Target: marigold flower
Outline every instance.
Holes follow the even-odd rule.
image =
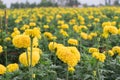
[[[68,71],[72,73],[75,71],[74,67],[68,67]]]
[[[68,24],[62,24],[60,28],[63,29],[68,29],[69,28]]]
[[[23,53],[19,56],[19,59],[20,63],[24,65],[25,66],[29,66],[30,64],[30,56],[31,56],[29,51],[28,53],[28,63],[27,60],[26,52],[25,52]],[[30,65],[35,66],[37,64],[40,58],[40,56],[39,52],[35,51],[33,51],[32,54],[32,64]]]
[[[80,35],[83,39],[87,40],[88,38],[88,34],[87,34],[83,32],[81,32]]]
[[[114,54],[112,50],[109,50],[108,53],[110,56],[113,56]]]
[[[9,72],[13,72],[19,69],[19,65],[16,63],[12,64],[9,64],[7,67],[7,71]]]
[[[99,61],[104,62],[106,58],[105,54],[101,53],[99,55],[99,59],[98,57]]]
[[[120,47],[118,46],[114,46],[112,49],[112,50],[114,53],[118,53],[119,56],[120,54]]]
[[[33,45],[31,46],[35,47],[38,47],[38,39],[39,38],[35,37],[33,39]]]
[[[93,52],[95,53],[92,53],[92,57],[96,58],[97,59],[102,62],[104,62],[106,58],[105,54],[97,52]]]
[[[43,28],[48,29],[50,27],[48,25],[44,25]]]
[[[60,32],[63,36],[68,37],[69,36],[67,32],[65,30],[61,29]]]
[[[3,52],[3,48],[0,44],[0,53],[2,53]]]
[[[26,48],[30,46],[30,37],[26,35],[18,35],[14,37],[12,41],[13,45],[18,48]]]
[[[50,51],[54,51],[57,47],[57,43],[55,42],[50,42],[48,46],[48,47]]]
[[[99,52],[100,51],[96,48],[89,48],[89,53]]]
[[[36,27],[32,29],[26,29],[24,34],[28,35],[32,37],[36,37],[40,39],[41,37],[40,33],[41,35],[40,28],[36,28]]]
[[[80,61],[80,54],[76,47],[64,47],[62,46],[58,48],[56,54],[60,60],[67,64],[68,66],[73,67],[77,65],[78,61]]]
[[[33,27],[36,26],[36,23],[32,22],[30,22],[29,25]]]
[[[70,39],[69,38],[68,43],[72,45],[76,45],[77,46],[78,44],[78,40],[74,39]]]
[[[6,71],[6,67],[1,64],[0,65],[0,74],[4,74]]]

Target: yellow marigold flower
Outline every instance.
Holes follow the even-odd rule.
[[[118,16],[114,16],[114,18],[116,21],[119,17]]]
[[[48,29],[50,27],[48,25],[44,25],[43,28]]]
[[[95,18],[94,20],[95,22],[99,22],[101,20],[99,18]]]
[[[116,46],[112,48],[113,53],[118,53],[119,56],[120,54],[120,47],[118,46]]]
[[[30,22],[29,25],[33,27],[37,25],[36,24],[35,22]]]
[[[68,29],[69,28],[68,24],[62,24],[60,28],[63,29]]]
[[[91,32],[90,34],[92,37],[96,37],[97,35],[97,33]]]
[[[109,26],[111,26],[111,22],[103,22],[102,25],[102,27]]]
[[[109,34],[108,33],[104,33],[103,32],[102,37],[107,38],[108,38]]]
[[[6,71],[6,67],[1,64],[0,65],[0,75],[4,74]]]
[[[53,39],[53,37],[52,33],[48,32],[44,32],[44,36],[51,40],[52,37]]]
[[[60,60],[67,64],[68,66],[72,67],[76,66],[78,62],[80,59],[80,54],[78,50],[74,47],[62,47],[62,46],[58,48],[56,54]]]
[[[99,52],[99,49],[95,48],[89,48],[89,53]]]
[[[109,32],[113,34],[118,34],[118,29],[114,26],[110,26],[109,28]]]
[[[92,57],[93,57],[97,59],[99,59],[99,57],[100,53],[98,52],[94,52],[92,53]]]
[[[26,48],[30,46],[30,37],[26,35],[18,35],[14,37],[12,41],[13,45],[18,48]]]
[[[5,38],[5,41],[11,41],[11,39],[12,38],[9,37]]]
[[[88,19],[94,19],[94,16],[90,15],[92,16],[88,16]]]
[[[78,44],[78,40],[74,39],[69,39],[68,42],[68,44],[75,45],[77,46]]]
[[[104,34],[105,33],[108,33],[109,31],[109,26],[105,26],[103,29]]]
[[[32,48],[33,53],[34,52],[35,52],[39,53],[41,55],[42,54],[42,50],[39,48]],[[27,48],[28,52],[32,51],[31,50],[30,49],[30,47]]]
[[[79,26],[79,29],[87,29],[85,30],[89,29],[85,26]]]
[[[16,36],[16,35],[20,35],[20,31],[19,30],[15,30],[11,35],[12,38]]]
[[[92,58],[93,57],[97,59],[102,62],[104,62],[106,58],[105,54],[97,52],[93,52],[92,54]]]
[[[118,30],[118,34],[120,35],[120,27]]]
[[[71,19],[69,22],[69,24],[75,24],[76,22],[76,20],[75,19]]]
[[[80,61],[80,53],[76,47],[68,47],[72,53],[73,53],[76,58],[76,61]]]
[[[12,30],[17,31],[18,31],[18,27],[17,29],[16,27]]]
[[[64,25],[64,21],[62,20],[58,20],[58,24],[62,25],[63,23]]]
[[[39,38],[35,37],[33,39],[33,47],[38,47],[38,39]]]
[[[74,67],[68,67],[68,71],[72,73],[75,71]]]
[[[105,54],[101,53],[99,53],[99,57],[98,60],[102,62],[104,62],[106,58]]]
[[[113,56],[114,54],[112,50],[109,50],[108,53],[110,56]]]
[[[64,47],[64,45],[62,44],[57,44],[57,47],[55,48],[59,49],[60,47]]]
[[[35,37],[39,38],[40,40],[41,36],[40,33],[41,35],[40,28],[35,28],[37,27],[33,28],[33,32],[32,36]]]
[[[83,21],[81,21],[80,24],[83,25],[86,23]]]
[[[3,48],[0,44],[0,53],[2,53],[3,52]]]
[[[31,26],[24,24],[26,25],[24,25],[19,29],[23,30],[31,28],[29,27]]]
[[[78,25],[74,25],[73,28],[74,31],[78,33],[80,30]]]
[[[59,19],[63,17],[59,14],[57,14],[56,17],[56,19]]]
[[[84,21],[85,20],[83,16],[78,16],[78,18],[80,21]]]
[[[21,20],[17,19],[16,18],[15,23],[20,23]]]
[[[7,71],[9,72],[13,72],[19,69],[19,65],[16,63],[12,64],[9,64],[7,67]]]
[[[34,27],[36,28],[31,29],[27,29],[25,30],[25,34],[31,36],[32,37],[36,37],[40,39],[41,37],[40,33],[41,35],[40,28]]]
[[[68,37],[69,36],[67,32],[65,30],[61,29],[60,32],[63,36]]]
[[[80,35],[83,39],[87,40],[88,38],[88,34],[87,34],[83,32],[81,32]]]
[[[88,35],[88,40],[92,40],[93,37],[90,35]]]
[[[30,64],[30,56],[31,56],[29,51],[28,53],[28,63],[27,60],[26,52],[25,52],[23,53],[19,56],[19,59],[20,63],[24,65],[25,66],[29,66]],[[32,66],[35,66],[38,62],[40,58],[40,54],[38,52],[34,51],[32,53]]]
[[[49,50],[51,51],[55,51],[55,50],[57,47],[57,43],[55,42],[50,42],[48,46]]]
[[[116,21],[114,21],[110,23],[112,24],[110,25],[115,26],[116,25]]]

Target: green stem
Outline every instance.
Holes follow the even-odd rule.
[[[72,73],[72,80],[74,80],[74,73]]]
[[[66,70],[66,80],[68,80],[69,74],[69,72],[67,68]]]
[[[33,80],[32,74],[33,75],[32,62],[32,47],[33,43],[32,45],[33,41],[33,38],[31,36],[30,48],[30,69],[31,79],[29,80]]]
[[[5,46],[5,55],[6,65],[7,67],[7,60],[8,62],[7,53],[7,46]]]
[[[97,70],[96,68],[97,74],[97,80],[101,80],[100,76],[99,67],[99,62],[97,62]]]
[[[8,63],[7,60],[8,62],[7,53],[7,46],[4,46],[5,52],[5,63],[6,67]],[[6,72],[5,76],[6,78],[4,79],[9,80],[8,77],[8,72]],[[7,70],[6,69],[6,71],[7,71]]]

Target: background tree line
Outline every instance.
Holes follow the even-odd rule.
[[[6,8],[6,7],[5,3],[4,5],[3,2],[0,0],[0,7],[1,9]]]
[[[40,7],[48,7],[53,6],[51,7],[64,6],[77,6],[81,4],[78,0],[58,0],[58,2],[55,2],[55,0],[43,0],[39,3],[32,3],[28,2],[28,0],[24,3],[21,2],[20,4],[19,2],[13,3],[11,4],[10,8],[27,8]],[[106,6],[107,5],[111,5],[111,3],[113,0],[104,0]],[[7,7],[5,6],[7,5],[3,4],[2,0],[0,0],[0,8],[2,8],[2,9]],[[114,2],[112,5],[120,5],[120,0],[114,0]],[[82,4],[83,7],[88,7],[88,5],[86,4]],[[103,6],[101,3],[100,6]],[[96,5],[92,5],[90,6],[94,6]]]

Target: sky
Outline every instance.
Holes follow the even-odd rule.
[[[97,5],[101,3],[104,4],[104,0],[77,0],[80,1],[82,3],[87,3],[89,5],[93,5],[91,4]],[[18,2],[16,1],[21,2],[26,2],[26,0],[2,0],[5,5],[6,3],[7,7],[10,7],[10,4],[13,3]],[[27,0],[31,3],[35,2],[38,3],[42,0]]]

